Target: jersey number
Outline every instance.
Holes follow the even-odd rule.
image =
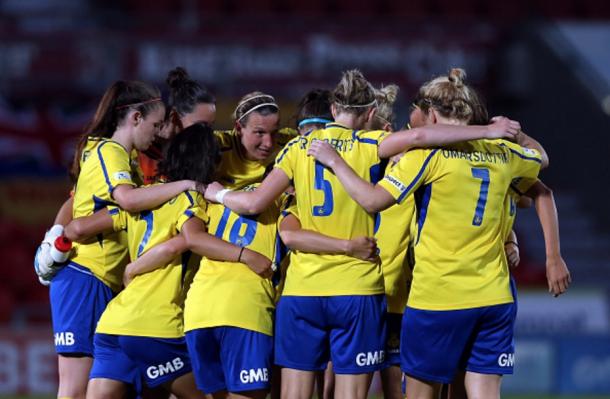
[[[324,175],[325,167],[320,163],[316,161],[315,164],[315,176],[314,189],[323,191],[324,197],[324,203],[320,206],[314,206],[312,212],[313,216],[329,216],[333,212],[334,204],[332,189],[331,183],[329,181],[324,179]]]
[[[146,225],[146,229],[144,235],[140,244],[138,248],[137,256],[139,257],[148,243],[152,232],[153,226],[153,214],[151,210],[148,210],[140,212],[140,219],[145,221]]]
[[[245,217],[241,216],[236,219],[231,228],[229,234],[229,241],[232,243],[241,247],[245,247],[252,243],[257,229],[257,221],[251,217]],[[225,208],[217,229],[215,236],[221,239],[223,237],[231,211],[229,208]],[[243,224],[246,226],[243,234],[241,234]]]
[[[482,179],[480,187],[479,195],[472,224],[475,226],[481,226],[483,218],[488,194],[488,190],[490,181],[489,170],[485,168],[471,168],[472,176],[477,179]]]

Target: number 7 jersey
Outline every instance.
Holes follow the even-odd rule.
[[[332,122],[323,129],[314,131],[290,141],[277,157],[275,167],[280,169],[293,181],[296,193],[298,213],[302,228],[342,239],[350,239],[363,236],[374,237],[374,215],[368,213],[349,196],[336,176],[328,169],[307,154],[308,145],[315,140],[323,140],[329,142],[360,177],[375,182],[381,177],[382,171],[378,154],[378,146],[388,133],[384,131],[356,131]],[[294,251],[288,268],[283,295],[308,296],[371,295],[385,293],[381,266],[344,255],[317,254]]]
[[[401,203],[411,192],[415,195],[417,218],[417,232],[414,238],[416,262],[408,305],[413,308],[428,310],[454,310],[509,303],[513,301],[509,285],[509,272],[504,251],[503,219],[505,200],[511,182],[516,178],[529,181],[533,184],[540,168],[541,160],[539,153],[503,140],[477,140],[437,149],[409,151],[379,184]]]

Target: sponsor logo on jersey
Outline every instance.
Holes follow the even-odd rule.
[[[499,355],[498,360],[498,365],[502,367],[513,367],[514,363],[514,354],[512,353],[503,353]]]
[[[401,182],[395,178],[389,175],[386,175],[384,179],[385,180],[392,184],[395,187],[401,192],[403,192],[405,189],[406,191],[406,186]]]
[[[147,375],[151,379],[155,379],[164,375],[176,372],[184,367],[184,361],[179,357],[160,365],[148,367],[146,371]]]
[[[535,150],[523,147],[523,150],[524,154],[535,157],[536,156],[538,155],[537,151],[535,151]]]
[[[249,383],[264,382],[269,382],[269,374],[267,368],[258,368],[256,369],[241,370],[239,374],[241,382],[245,384]]]
[[[356,357],[356,364],[359,366],[367,366],[379,364],[383,363],[385,359],[385,350],[378,350],[380,351],[366,352],[358,353]]]
[[[59,332],[54,334],[55,347],[56,346],[71,346],[75,344],[75,341],[73,332]]]
[[[124,171],[120,171],[113,174],[115,180],[131,180],[131,174],[128,172]]]

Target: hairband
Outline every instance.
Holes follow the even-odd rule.
[[[261,98],[266,97],[264,98],[269,98],[275,103],[276,101],[273,96],[265,94],[260,94],[262,95],[257,95],[244,100],[237,105],[236,110],[246,103],[251,101],[252,100],[257,98]]]
[[[238,122],[244,118],[247,115],[253,111],[259,108],[266,106],[271,106],[277,108],[275,109],[279,109],[279,106],[275,103],[263,103],[253,107],[246,112],[237,119],[236,122]]]
[[[332,120],[324,118],[316,117],[312,117],[314,118],[310,118],[304,119],[298,123],[298,127],[300,128],[304,125],[316,123],[324,124],[332,122]]]
[[[355,105],[336,103],[343,107],[348,108],[364,108],[368,107],[375,106],[377,105],[377,101],[376,99],[371,102],[367,104],[359,105]]]
[[[127,107],[142,105],[155,102],[161,101],[161,99],[160,97],[156,97],[148,100],[134,103],[118,106],[114,109],[118,109],[129,108]]]

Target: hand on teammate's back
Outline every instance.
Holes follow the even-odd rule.
[[[502,116],[496,116],[491,119],[491,123],[488,125],[488,130],[487,139],[494,139],[505,138],[510,140],[514,140],[521,130],[521,126],[519,122],[510,119]]]
[[[374,238],[370,237],[358,237],[353,239],[349,240],[347,255],[359,259],[376,263],[379,259],[377,247],[376,242],[378,241]]]
[[[216,196],[216,194],[220,191],[224,189],[224,188],[221,184],[217,182],[209,183],[205,190],[204,194],[204,198],[208,201],[210,202],[217,203]]]
[[[566,292],[572,280],[570,273],[565,262],[561,256],[553,256],[551,257],[547,257],[546,267],[547,281],[548,281],[549,293],[552,293],[556,297]]]
[[[505,244],[505,250],[508,262],[510,268],[515,268],[519,265],[520,259],[519,249],[517,245],[511,242],[509,242]]]
[[[340,158],[338,154],[334,148],[328,143],[320,140],[316,140],[311,142],[307,152],[307,155],[315,157],[315,159],[324,165],[331,168],[333,167],[336,160]]]

